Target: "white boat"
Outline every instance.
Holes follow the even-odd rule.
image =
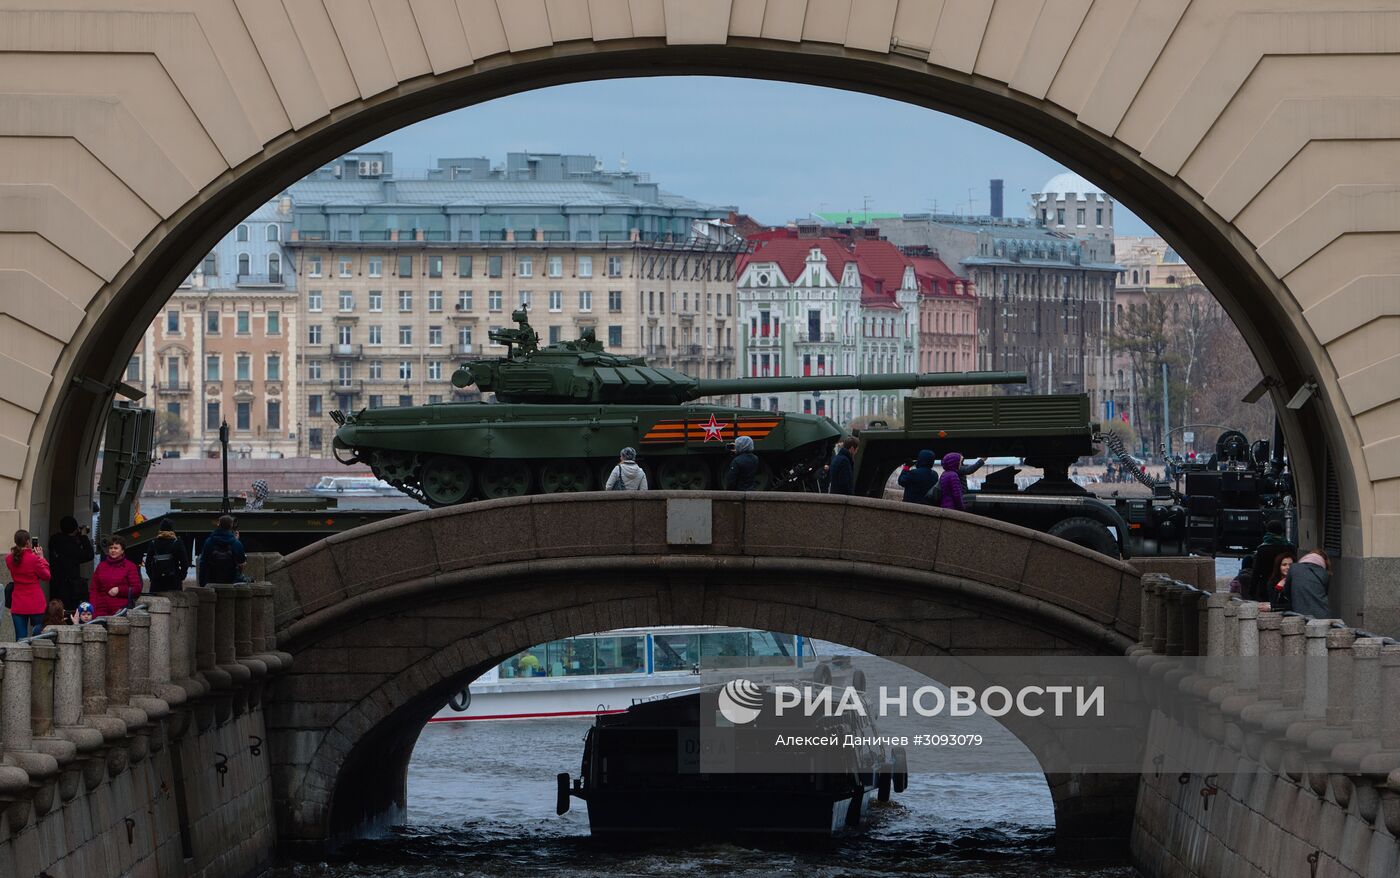
[[[430,722],[537,719],[574,717],[587,718],[624,711],[633,705],[697,687],[702,672],[745,668],[753,678],[810,668],[817,663],[811,640],[802,636],[749,629],[706,626],[669,626],[653,628],[621,629],[575,637],[534,646],[488,670],[433,717]]]
[[[389,483],[371,476],[323,476],[316,485],[309,488],[310,493],[328,496],[396,496],[399,492]]]

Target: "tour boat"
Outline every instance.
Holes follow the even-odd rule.
[[[323,476],[316,485],[309,488],[310,492],[317,495],[340,496],[396,496],[399,491],[387,482],[371,476]]]
[[[557,814],[566,813],[573,797],[586,801],[591,834],[596,836],[671,835],[714,837],[835,836],[861,830],[868,820],[872,800],[884,801],[907,788],[907,757],[902,747],[884,744],[867,715],[776,713],[773,688],[740,680],[756,712],[735,724],[723,699],[732,684],[708,687],[636,704],[621,714],[599,716],[586,736],[579,778],[571,783],[567,772],[557,775]],[[859,742],[849,746],[776,745],[782,738],[842,740],[849,734]],[[824,683],[808,682],[805,686],[824,687]]]
[[[588,717],[624,711],[633,704],[696,686],[703,672],[742,669],[761,675],[810,668],[817,663],[811,640],[802,636],[739,628],[704,626],[669,626],[653,628],[620,629],[559,640],[534,646],[493,667],[457,695],[429,721],[440,722]]]

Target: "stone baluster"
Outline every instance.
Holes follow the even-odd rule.
[[[1305,641],[1304,694],[1303,702],[1304,720],[1323,722],[1326,716],[1328,685],[1327,668],[1328,634],[1331,629],[1332,619],[1310,619],[1305,623],[1304,634]]]
[[[1381,750],[1400,753],[1400,709],[1396,709],[1400,704],[1400,643],[1388,642],[1381,648],[1381,674],[1380,703],[1388,707],[1382,713],[1380,727]]]
[[[71,800],[77,793],[79,786],[79,772],[65,770],[73,765],[77,757],[77,746],[71,741],[58,735],[55,728],[55,697],[58,648],[51,635],[32,639],[31,644],[33,651],[31,721],[31,730],[34,749],[54,757],[62,773],[56,789],[64,802]],[[41,813],[47,812],[52,805],[54,787],[45,787],[36,800],[36,809]]]
[[[1164,578],[1156,581],[1151,589],[1153,628],[1151,646],[1153,654],[1160,655],[1167,654],[1168,629],[1169,625],[1167,602],[1167,593],[1171,586],[1171,580]]]
[[[1145,649],[1150,649],[1152,638],[1153,619],[1152,614],[1152,602],[1150,590],[1156,579],[1155,575],[1149,574],[1142,577],[1139,590],[1140,599],[1139,622],[1139,645]]]
[[[1189,589],[1182,598],[1182,654],[1189,656],[1200,656],[1202,649],[1200,622],[1202,614],[1201,610],[1207,594],[1198,589]]]
[[[214,688],[227,688],[231,681],[213,673],[217,663],[216,641],[217,637],[216,611],[217,599],[214,589],[209,586],[190,590],[197,598],[197,618],[196,665],[198,672],[206,677]]]
[[[83,631],[87,626],[59,626],[53,629],[58,655],[54,678],[54,721],[56,734],[74,743],[82,755],[97,749],[104,743],[101,731],[82,723],[83,694]]]
[[[1166,635],[1164,644],[1165,654],[1171,656],[1179,656],[1183,654],[1183,643],[1184,615],[1189,591],[1189,587],[1179,583],[1172,583],[1163,595],[1166,614]]]
[[[1298,616],[1284,616],[1280,622],[1282,651],[1281,677],[1282,700],[1285,707],[1301,710],[1305,688],[1306,647],[1305,642],[1305,632],[1306,618]]]
[[[242,659],[253,655],[252,634],[252,610],[253,596],[250,585],[238,586],[234,593],[234,639],[235,655],[237,659]]]
[[[1277,702],[1281,700],[1281,672],[1282,640],[1280,628],[1282,617],[1277,612],[1260,613],[1257,621],[1258,627],[1259,681],[1259,697],[1265,701]]]
[[[1327,762],[1335,748],[1351,739],[1352,725],[1352,705],[1354,677],[1354,645],[1356,641],[1356,630],[1335,625],[1329,629],[1324,638],[1327,649],[1326,671],[1327,683],[1324,717],[1325,726],[1308,733],[1305,746],[1312,752],[1309,756],[1308,782],[1318,796],[1326,795],[1329,784],[1329,772]],[[1345,809],[1350,800],[1352,785],[1348,782],[1338,785],[1334,791],[1339,802]]]
[[[1382,671],[1380,659],[1385,640],[1377,637],[1359,637],[1352,643],[1352,717],[1350,740],[1341,742],[1332,750],[1331,760],[1340,774],[1329,778],[1340,799],[1355,797],[1358,812],[1367,823],[1374,824],[1379,812],[1379,793],[1373,778],[1364,777],[1362,769],[1365,759],[1381,750],[1381,725]]]
[[[106,682],[105,689],[108,701],[107,709],[109,713],[122,719],[126,724],[129,732],[147,724],[149,719],[144,711],[130,704],[131,689],[130,676],[130,650],[131,620],[125,617],[112,617],[106,621],[107,632],[106,651]],[[143,754],[133,750],[134,761],[139,761]]]
[[[39,751],[34,747],[32,710],[33,693],[32,689],[33,649],[29,642],[21,642],[5,645],[3,661],[4,674],[0,681],[0,741],[5,759],[13,765],[23,770],[29,782],[41,782],[57,774],[58,763],[54,756]]]
[[[150,595],[142,598],[143,605],[149,614],[149,693],[170,708],[184,703],[188,695],[184,688],[173,684],[175,669],[179,662],[174,628],[176,615],[172,602],[168,596]]]
[[[1241,602],[1236,609],[1238,629],[1236,637],[1238,658],[1238,672],[1235,676],[1237,688],[1240,692],[1252,695],[1257,691],[1259,679],[1259,631],[1258,627],[1259,609],[1258,604],[1253,602]]]
[[[106,648],[108,632],[102,625],[94,623],[81,626],[82,636],[82,722],[99,730],[105,742],[112,743],[123,737],[127,730],[126,724],[121,718],[107,714],[106,671]]]
[[[149,610],[149,602],[144,598],[141,606],[130,613],[128,617],[131,625],[130,646],[130,669],[131,691],[130,703],[144,712],[149,720],[156,721],[169,715],[169,704],[154,694],[154,683],[152,677],[153,656],[152,651],[152,628],[154,620]],[[168,678],[168,633],[167,629],[166,673]],[[168,603],[163,619],[168,625]]]
[[[261,594],[263,610],[263,624],[265,651],[270,655],[276,658],[280,666],[277,670],[282,673],[291,669],[293,658],[288,652],[277,650],[275,589],[271,584],[263,582]]]
[[[1226,655],[1225,611],[1229,601],[1228,595],[1216,592],[1210,595],[1207,602],[1207,656],[1217,659]]]

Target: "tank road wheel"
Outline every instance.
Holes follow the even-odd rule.
[[[387,450],[377,450],[370,453],[369,460],[374,474],[385,481],[397,486],[413,475],[415,460],[414,455],[408,452]]]
[[[685,457],[666,458],[659,466],[659,488],[666,490],[705,490],[711,487],[711,475],[710,468],[703,458]]]
[[[429,504],[434,507],[450,506],[462,502],[469,496],[472,486],[472,475],[469,463],[461,458],[447,455],[434,455],[425,462],[419,475],[419,485]]]
[[[756,478],[757,483],[755,491],[766,491],[772,489],[774,479],[771,465],[765,460],[760,457]],[[732,458],[722,457],[715,465],[713,482],[717,489],[728,490],[726,482]]]
[[[482,495],[487,499],[497,499],[521,496],[529,493],[531,481],[529,467],[521,461],[509,460],[494,460],[485,464],[480,473],[480,483]]]
[[[584,461],[565,461],[545,464],[541,469],[540,476],[541,489],[543,493],[581,492],[591,490],[592,484],[591,467]]]

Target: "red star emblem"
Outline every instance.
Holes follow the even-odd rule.
[[[715,416],[712,412],[708,423],[699,425],[705,432],[705,442],[713,440],[723,442],[722,431],[731,424],[726,423],[717,423]]]

